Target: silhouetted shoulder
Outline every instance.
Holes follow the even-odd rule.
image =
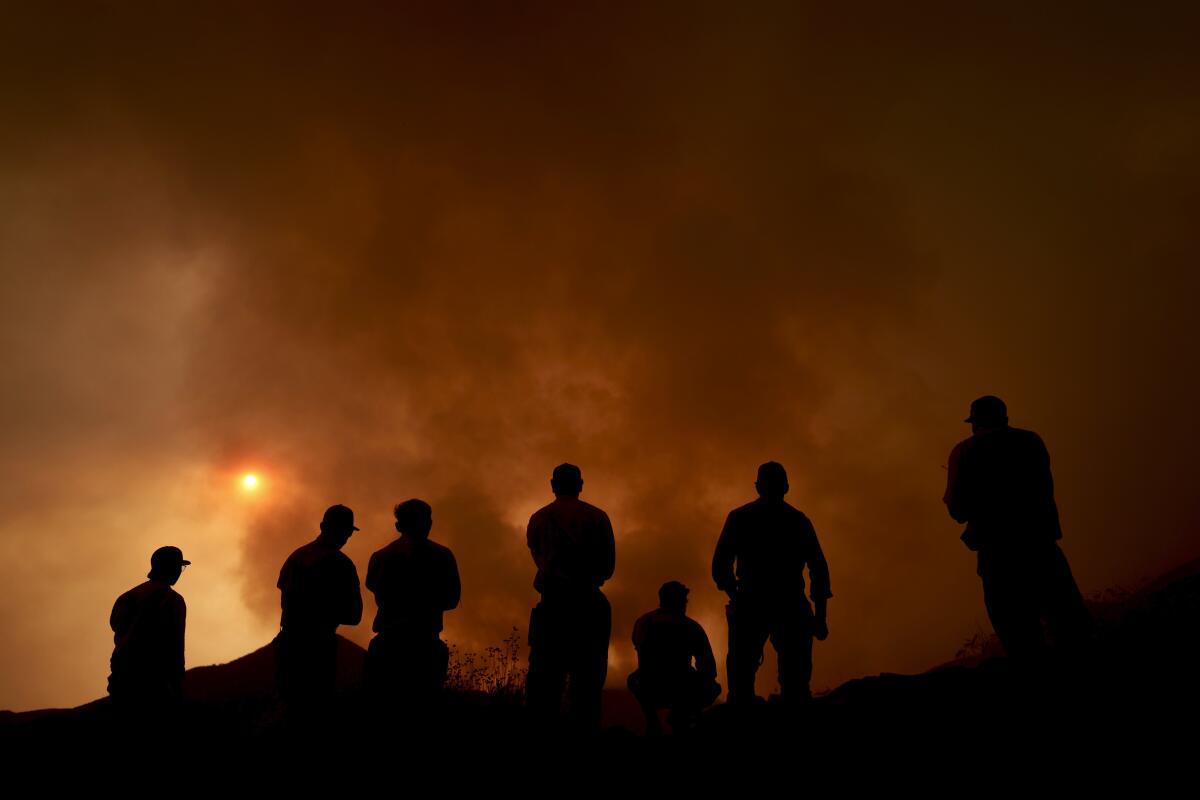
[[[1039,449],[1044,450],[1045,446],[1044,442],[1040,435],[1035,432],[1029,430],[1016,428],[1010,428],[1011,436],[1018,440],[1031,449]]]
[[[531,514],[529,521],[529,525],[532,526],[543,518],[548,514],[549,504],[538,509]]]
[[[738,507],[734,509],[730,512],[730,516],[741,516],[751,512],[760,505],[759,500],[755,500]]]
[[[529,526],[532,528],[551,520],[562,519],[589,520],[596,522],[610,523],[607,513],[598,507],[577,498],[559,498],[535,512],[530,519]]]
[[[791,517],[799,524],[811,528],[812,524],[810,520],[805,513],[794,507],[789,504],[785,503],[786,511],[785,513]]]
[[[688,631],[691,636],[707,640],[707,634],[702,625],[696,620],[689,616],[684,615],[682,619],[682,624]]]
[[[586,510],[586,512],[594,521],[597,526],[610,532],[612,527],[608,514],[600,508],[590,504],[582,503]]]
[[[641,615],[635,622],[635,628],[647,624],[658,612],[657,608],[656,610],[652,610]]]
[[[633,627],[632,639],[635,649],[640,648],[645,638],[647,627],[651,625],[654,618],[658,611],[653,610],[638,617]]]
[[[334,561],[342,571],[353,574],[357,579],[357,569],[352,559],[346,554],[338,550],[334,550]]]
[[[453,554],[450,548],[446,546],[431,540],[426,540],[431,552],[436,554],[437,557],[446,560],[453,560],[454,558]]]
[[[756,500],[731,510],[727,516],[727,522],[737,522],[746,519],[755,515],[759,506],[759,500]]]
[[[347,555],[339,550],[323,546],[318,542],[314,541],[297,548],[287,559],[281,569],[277,587],[282,590],[287,590],[291,581],[299,574],[310,574],[315,570],[318,575],[353,575],[357,581],[357,569],[352,559]]]
[[[308,560],[308,555],[316,544],[311,542],[299,547],[290,554],[281,567],[280,574],[277,584],[277,588],[284,589],[297,565],[303,563]]]

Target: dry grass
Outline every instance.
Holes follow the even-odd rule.
[[[521,636],[518,628],[514,627],[509,636],[503,640],[502,646],[489,647],[481,653],[470,651],[462,652],[456,645],[450,645],[450,660],[445,687],[452,692],[482,694],[499,698],[519,699],[523,697],[527,667],[521,655]]]

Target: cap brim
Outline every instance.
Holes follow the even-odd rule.
[[[180,563],[184,566],[191,565],[189,564],[193,563],[188,560],[182,560]]]
[[[352,530],[355,531],[361,531],[359,530],[361,529],[356,526],[352,526]]]

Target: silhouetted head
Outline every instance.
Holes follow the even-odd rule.
[[[767,499],[781,499],[790,490],[786,472],[783,466],[777,462],[771,461],[761,465],[758,470],[758,475],[755,485],[759,496]]]
[[[661,608],[665,610],[680,613],[686,613],[689,589],[679,581],[669,581],[661,586],[658,593]]]
[[[157,549],[151,556],[151,569],[148,574],[148,578],[171,585],[176,583],[185,567],[191,563],[184,559],[180,549],[173,546],[165,546]]]
[[[336,504],[327,509],[320,524],[320,538],[326,542],[340,549],[347,542],[354,532],[360,530],[354,524],[354,517],[352,509],[340,504]]]
[[[394,506],[395,526],[397,531],[405,535],[423,539],[427,538],[432,526],[432,518],[431,505],[419,499],[410,499]]]
[[[582,490],[583,482],[580,468],[572,464],[564,463],[554,468],[551,480],[551,488],[556,497],[578,497]]]
[[[971,403],[969,416],[963,421],[971,424],[973,432],[979,432],[1004,427],[1008,424],[1008,418],[1006,404],[998,397],[989,395],[978,398]]]

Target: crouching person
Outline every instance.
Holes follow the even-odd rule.
[[[662,733],[658,710],[668,709],[667,721],[676,735],[693,727],[701,711],[714,703],[722,690],[716,679],[716,664],[709,640],[702,626],[686,615],[689,589],[681,583],[672,580],[659,589],[660,608],[640,616],[634,626],[633,641],[638,657],[638,669],[629,676],[627,684],[639,703],[646,717],[647,735],[656,736]]]

